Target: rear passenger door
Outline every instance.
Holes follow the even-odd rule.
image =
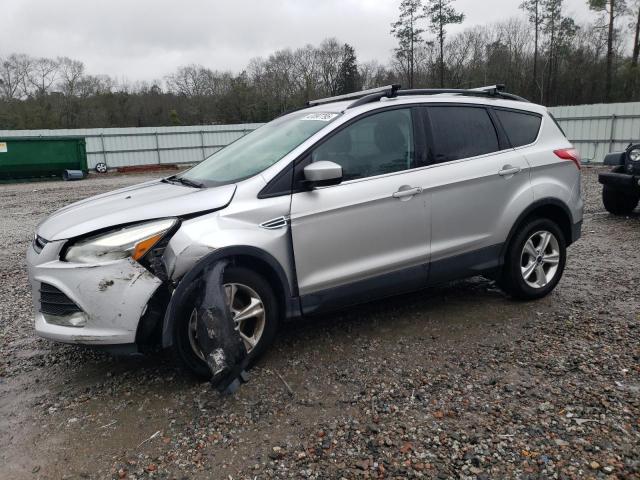
[[[520,212],[533,200],[529,185],[529,166],[524,156],[512,148],[500,124],[492,110],[481,105],[461,104],[443,104],[426,106],[423,111],[427,133],[428,161],[433,164],[426,182],[426,190],[430,194],[432,215],[430,281],[434,283],[472,275],[498,266],[501,250],[511,228]]]

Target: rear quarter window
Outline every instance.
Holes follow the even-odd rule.
[[[513,148],[531,144],[536,140],[540,129],[541,121],[541,117],[537,115],[523,112],[519,112],[504,110],[494,110]]]

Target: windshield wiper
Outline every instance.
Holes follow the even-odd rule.
[[[205,186],[204,184],[182,177],[178,177],[174,175],[170,177],[165,178],[161,181],[169,183],[179,183],[183,185],[195,188],[204,188]]]

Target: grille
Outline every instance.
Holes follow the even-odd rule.
[[[40,298],[41,306],[40,310],[42,313],[57,316],[64,316],[83,311],[78,306],[61,291],[55,287],[46,283],[42,283],[40,287]]]
[[[47,243],[48,243],[48,241],[41,237],[35,234],[33,242],[33,247],[35,251],[39,254]]]

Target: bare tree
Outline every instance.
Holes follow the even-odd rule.
[[[319,66],[320,62],[318,50],[312,45],[308,44],[302,48],[296,50],[293,55],[294,57],[295,70],[297,71],[298,87],[302,91],[306,101],[315,97],[319,88]]]
[[[323,93],[327,95],[336,95],[339,85],[340,68],[344,53],[343,45],[338,42],[334,37],[323,41],[320,45],[318,51],[320,77]]]
[[[10,100],[16,100],[26,95],[26,80],[31,64],[31,60],[27,55],[21,54],[12,54],[5,59],[0,59],[0,91],[3,98]]]
[[[82,62],[65,57],[60,57],[57,59],[59,76],[58,86],[59,90],[66,96],[76,96],[78,93],[79,86],[84,76],[85,67]]]
[[[180,67],[166,77],[166,89],[157,81],[130,82],[122,78],[86,75],[81,62],[65,58],[45,62],[23,55],[9,55],[0,60],[0,128],[37,128],[147,126],[267,121],[284,112],[304,105],[307,100],[364,87],[369,88],[407,80],[407,59],[393,55],[388,64],[375,61],[358,64],[355,50],[343,43],[331,38],[321,45],[306,45],[300,48],[280,50],[264,58],[253,59],[240,74],[216,71],[197,64]],[[535,30],[527,24],[525,16],[466,29],[457,34],[447,35],[441,48],[440,42],[419,42],[413,50],[414,84],[434,85],[442,81],[440,66],[446,66],[445,79],[453,86],[468,88],[505,81],[512,93],[538,98],[541,89],[548,105],[590,103],[602,100],[606,78],[606,58],[609,47],[606,22],[578,25],[562,15],[562,0],[539,0],[544,21],[539,33],[538,85],[532,85],[531,76],[535,47]],[[611,96],[640,101],[640,91],[632,74],[634,52],[614,28]],[[616,69],[616,64],[630,67]]]
[[[387,68],[376,60],[371,61],[359,64],[358,69],[360,76],[361,85],[363,89],[369,89],[383,86],[392,82],[390,72]]]
[[[188,97],[197,97],[205,94],[209,83],[209,71],[201,65],[193,64],[181,67],[175,72],[166,77],[167,86],[171,92]]]
[[[32,64],[27,76],[28,81],[35,90],[33,91],[37,97],[43,97],[51,92],[51,88],[57,79],[59,66],[56,60],[45,58],[37,58]]]
[[[113,80],[109,77],[105,75],[100,75],[96,76],[90,75],[84,75],[77,84],[76,93],[80,98],[86,98],[97,95],[101,95],[112,92],[114,88]]]

